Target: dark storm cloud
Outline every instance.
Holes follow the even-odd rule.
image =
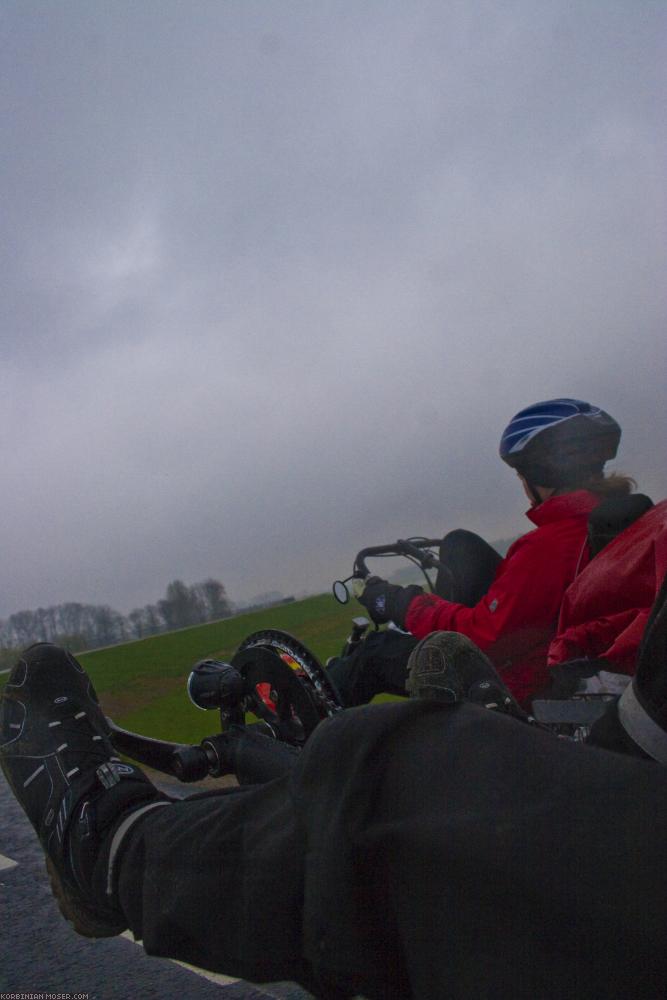
[[[6,486],[1,613],[68,599],[107,601],[123,610],[159,597],[169,579],[219,576],[238,599],[270,588],[290,592],[318,588],[347,569],[357,547],[410,532],[436,533],[462,523],[495,538],[522,531],[522,494],[495,457],[500,428],[520,405],[552,395],[581,395],[610,409],[626,429],[618,463],[658,497],[665,492],[664,449],[665,189],[661,110],[664,106],[664,12],[658,5],[526,3],[216,4],[6,4],[2,18],[5,236],[0,252],[6,287],[2,302],[2,429]]]

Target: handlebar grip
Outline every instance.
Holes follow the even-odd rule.
[[[371,574],[366,564],[366,559],[373,556],[390,555],[408,555],[413,557],[425,568],[430,568],[443,571],[447,569],[436,556],[426,550],[431,547],[439,545],[441,539],[423,539],[409,541],[400,539],[393,544],[363,548],[356,556],[353,569],[353,576],[359,579],[364,579]]]
[[[205,750],[200,746],[185,746],[174,752],[172,762],[174,775],[181,781],[185,783],[201,780],[209,775],[210,763]]]

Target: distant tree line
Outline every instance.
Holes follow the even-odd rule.
[[[168,584],[163,600],[132,610],[126,617],[107,605],[95,605],[71,602],[30,611],[19,611],[0,623],[0,661],[3,666],[13,659],[15,652],[34,642],[43,641],[55,642],[77,651],[101,647],[227,617],[232,613],[233,607],[220,580],[210,579],[189,586],[179,579]]]

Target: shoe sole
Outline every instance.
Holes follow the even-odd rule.
[[[124,923],[115,923],[100,917],[99,913],[91,908],[78,893],[64,884],[52,860],[46,855],[46,867],[51,889],[62,915],[72,926],[75,931],[82,936],[90,938],[98,938],[113,937],[122,933],[128,926]]]

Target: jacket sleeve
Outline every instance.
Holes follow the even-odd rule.
[[[559,633],[550,645],[547,659],[550,666],[584,656],[593,659],[601,658],[615,661],[625,659],[632,644],[635,656],[648,613],[636,608],[629,608],[614,615],[610,615],[577,625],[572,626]]]
[[[516,635],[531,635],[533,644],[535,631],[548,631],[553,634],[563,593],[573,574],[572,559],[559,558],[560,548],[556,545],[551,553],[545,551],[544,540],[536,530],[528,534],[514,544],[501,564],[492,585],[486,595],[472,608],[428,594],[417,596],[409,605],[406,617],[406,628],[419,639],[437,630],[457,631],[466,635],[482,649],[486,651],[498,641]]]
[[[621,669],[627,666],[632,669],[637,650],[648,616],[648,611],[634,608],[603,617],[568,628],[558,634],[549,646],[548,657],[549,666],[582,657],[607,659]]]

